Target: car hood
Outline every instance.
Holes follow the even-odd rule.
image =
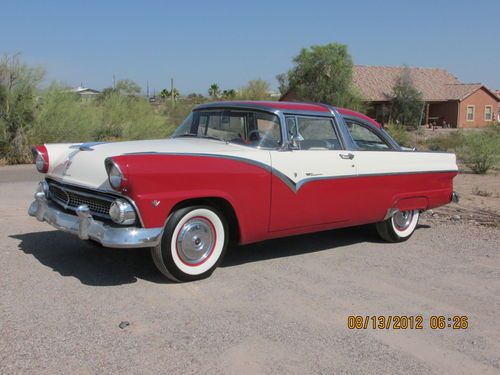
[[[193,138],[182,138],[155,140],[105,143],[63,144],[46,144],[49,156],[49,168],[47,176],[61,182],[95,189],[110,190],[104,163],[106,158],[126,154],[149,153],[209,154],[232,155],[237,154],[242,157],[246,157],[250,159],[260,159],[264,162],[269,159],[269,154],[257,149],[210,139],[191,137]]]

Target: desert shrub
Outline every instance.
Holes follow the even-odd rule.
[[[83,102],[76,94],[70,92],[68,88],[55,84],[40,93],[40,105],[32,127],[28,135],[31,144],[69,142],[76,142],[82,140],[91,140],[93,129],[97,127],[99,116],[98,109],[90,103]]]
[[[83,100],[63,87],[57,85],[53,85],[41,93],[41,105],[34,124],[29,133],[30,144],[46,143],[69,142],[100,141],[157,138],[166,137],[171,130],[172,126],[168,126],[166,117],[156,108],[143,98],[121,94],[117,92],[109,93],[98,100]]]
[[[1,128],[0,141],[0,158],[4,158],[10,163],[22,163],[31,159],[29,143],[27,134],[34,120],[38,104],[36,94],[38,84],[42,81],[44,74],[43,68],[35,67],[30,67],[23,62],[20,55],[18,54],[12,56],[4,55],[0,60],[0,124]]]
[[[500,156],[500,131],[496,128],[490,128],[485,131],[479,132],[474,132],[466,135],[463,146],[458,149],[458,156],[464,163],[468,167],[475,173],[480,174],[486,173],[498,160]]]
[[[396,124],[390,123],[384,128],[399,145],[405,147],[413,147],[411,134],[404,126]]]
[[[431,138],[425,142],[425,147],[432,151],[451,151],[455,152],[463,146],[465,139],[464,134],[460,131],[453,131],[448,134],[442,135],[435,137]]]

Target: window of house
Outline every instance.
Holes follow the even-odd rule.
[[[485,105],[484,120],[487,121],[492,121],[493,117],[493,115],[492,106],[487,105],[486,107]]]
[[[346,123],[350,134],[352,138],[356,144],[361,150],[372,151],[384,151],[390,150],[390,146],[378,135],[371,129],[367,126],[358,123],[351,120],[346,119]]]
[[[474,105],[470,105],[466,107],[468,108],[467,109],[466,116],[467,121],[474,121],[475,113],[475,107]]]

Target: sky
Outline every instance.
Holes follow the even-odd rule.
[[[215,82],[223,89],[239,88],[252,79],[261,78],[269,81],[273,88],[277,87],[275,76],[292,68],[292,59],[302,48],[334,42],[347,44],[355,64],[396,66],[402,65],[445,68],[464,82],[482,82],[492,89],[500,89],[500,0],[478,0],[473,2],[460,0],[314,1],[216,1],[128,1],[78,0],[44,1],[0,0],[0,54],[21,53],[27,64],[43,66],[46,70],[45,85],[54,80],[75,86],[81,85],[98,89],[111,86],[114,79],[132,79],[145,89],[147,80],[151,91],[169,87],[171,76],[181,93],[197,92],[206,94],[209,85]]]

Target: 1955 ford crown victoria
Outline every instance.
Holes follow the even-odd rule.
[[[201,105],[195,108],[169,139],[112,143],[50,144],[33,147],[37,170],[47,175],[39,185],[28,214],[61,230],[78,235],[81,239],[96,241],[107,247],[124,248],[149,247],[156,266],[167,277],[175,281],[188,281],[208,277],[222,260],[229,242],[245,244],[273,238],[375,222],[380,237],[391,242],[407,240],[415,230],[421,211],[446,204],[458,198],[452,183],[457,171],[455,154],[419,152],[401,148],[374,120],[354,111],[320,104],[276,102],[220,102]]]

